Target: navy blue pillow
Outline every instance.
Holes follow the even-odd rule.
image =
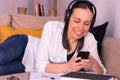
[[[98,42],[97,44],[98,52],[99,56],[101,57],[102,46],[102,42],[105,35],[106,30],[108,23],[109,22],[105,22],[104,24],[93,27],[93,29],[89,32],[93,33],[93,34],[95,38]]]

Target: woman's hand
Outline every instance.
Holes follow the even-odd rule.
[[[67,63],[65,65],[66,71],[64,72],[75,72],[80,70],[88,64],[89,60],[87,59],[81,59],[81,57],[77,57],[77,59],[75,56],[74,58],[70,58],[72,59]],[[76,61],[81,60],[78,62]]]
[[[54,63],[48,63],[45,69],[45,72],[60,73],[59,72],[65,73],[64,72],[66,73],[67,72],[75,72],[80,70],[84,68],[83,67],[87,65],[89,61],[88,59],[84,60],[80,58],[82,57],[76,57],[78,58],[75,57],[73,58],[71,58],[69,62],[65,63],[61,64],[63,63],[59,64],[58,62],[58,64]],[[78,62],[76,61],[81,60]]]
[[[96,60],[90,55],[89,57],[89,61],[87,65],[83,67],[85,70],[89,70],[96,73],[101,74],[103,73],[103,70]]]

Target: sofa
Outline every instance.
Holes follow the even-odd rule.
[[[43,17],[41,16],[37,17],[32,15],[16,14],[0,14],[0,41],[1,43],[8,37],[15,34],[27,34],[32,35],[38,37],[40,37],[41,36],[43,27],[46,22],[50,20],[56,20],[63,21],[63,17],[44,16]],[[119,60],[120,54],[119,49],[120,51],[120,39],[118,39],[104,35],[103,39],[101,43],[101,56],[100,54],[101,59],[107,70],[107,74],[115,75],[116,77],[120,78],[120,67],[119,69],[120,64]],[[5,31],[4,29],[5,27]]]

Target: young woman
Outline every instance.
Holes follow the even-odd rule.
[[[102,74],[106,72],[106,70],[100,60],[97,50],[97,42],[94,37],[89,31],[93,26],[95,21],[96,15],[96,11],[95,7],[90,1],[84,0],[75,0],[71,2],[66,11],[65,22],[54,21],[50,21],[45,24],[41,39],[40,45],[38,47],[36,63],[36,69],[40,72],[50,72],[54,73],[63,72],[73,72],[81,70],[94,72],[100,74]],[[79,51],[89,51],[90,53],[89,58],[87,59],[82,59],[81,57],[77,57],[77,55]],[[79,62],[75,62],[78,60],[80,60]]]

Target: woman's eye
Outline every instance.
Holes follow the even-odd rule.
[[[90,24],[86,24],[84,25],[88,25]]]
[[[89,25],[91,24],[89,23],[84,23],[84,25],[88,26]]]
[[[75,20],[74,21],[74,22],[79,23],[81,21]]]

